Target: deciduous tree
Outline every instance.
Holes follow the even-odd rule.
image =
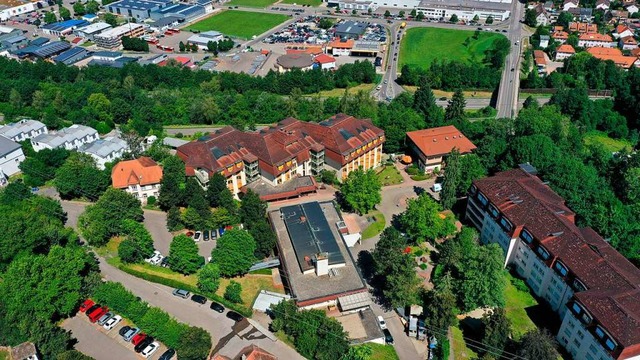
[[[457,195],[461,180],[461,157],[457,148],[454,148],[446,158],[445,160],[446,166],[444,172],[444,179],[440,196],[440,201],[444,209],[451,209],[457,200]]]
[[[241,304],[243,302],[241,296],[242,288],[241,284],[233,280],[231,280],[229,284],[227,286],[224,293],[224,298],[229,301],[233,303]]]
[[[197,285],[199,289],[206,293],[212,294],[216,292],[220,285],[220,276],[221,278],[220,270],[217,264],[213,263],[208,263],[198,271],[198,281]]]
[[[517,354],[521,357],[528,359],[551,360],[557,359],[559,355],[556,350],[556,344],[554,340],[547,330],[533,329],[522,336],[519,342]]]
[[[485,313],[482,319],[483,326],[482,333],[482,343],[491,349],[491,352],[499,356],[507,344],[508,341],[511,336],[511,324],[509,319],[507,318],[505,310],[502,308],[496,308],[489,313]]]
[[[428,193],[423,192],[418,198],[407,200],[407,210],[401,214],[398,220],[400,225],[403,230],[414,242],[419,243],[426,240],[431,241],[451,234],[456,230],[453,221],[450,217],[442,217],[440,213],[442,208],[434,201]]]
[[[340,190],[342,197],[347,205],[352,209],[361,215],[366,213],[381,202],[381,184],[375,172],[371,169],[364,171],[360,168],[349,173],[347,178],[342,185]]]
[[[246,231],[237,229],[233,229],[225,232],[218,240],[216,248],[213,249],[211,254],[212,258],[212,262],[217,264],[220,268],[221,274],[226,277],[231,277],[247,273],[250,267],[254,264],[255,260],[254,254],[256,247],[255,239]]]
[[[185,274],[191,274],[196,272],[204,263],[204,258],[198,254],[198,248],[193,239],[182,234],[173,238],[173,239],[170,245],[169,256],[169,267],[173,270]]]

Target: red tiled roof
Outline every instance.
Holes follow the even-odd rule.
[[[566,44],[564,44],[560,46],[556,49],[557,53],[569,53],[573,54],[575,53],[575,49],[570,45]]]
[[[591,47],[593,48],[587,48],[586,51],[594,56],[600,55],[613,56],[623,56],[622,51],[616,48]]]
[[[122,161],[116,164],[112,170],[111,178],[113,187],[118,188],[125,188],[133,184],[141,185],[158,184],[162,179],[162,168],[154,161],[150,158],[146,157],[141,157],[137,159],[126,161]]]
[[[524,227],[538,240],[551,255],[549,265],[558,260],[565,264],[575,276],[587,286],[588,290],[576,293],[576,297],[581,300],[592,314],[623,346],[640,345],[640,288],[640,270],[614,249],[599,235],[592,228],[578,228],[575,224],[575,214],[564,204],[564,200],[537,177],[527,173],[522,168],[498,173],[494,176],[474,181],[475,186],[512,222],[517,233]]]
[[[356,40],[350,39],[343,41],[338,38],[329,43],[328,47],[335,48],[346,48],[350,49],[354,47],[355,41]]]
[[[568,39],[569,35],[567,32],[561,31],[557,31],[552,34],[552,38],[557,39],[564,39],[564,40]]]
[[[322,64],[326,64],[335,62],[336,61],[333,57],[326,54],[321,54],[317,56],[314,58],[315,62]]]
[[[588,41],[611,42],[613,41],[613,40],[611,36],[606,34],[597,34],[589,33],[587,34],[582,34],[579,36],[579,40]]]
[[[408,131],[407,136],[424,155],[428,157],[436,156],[440,156],[448,154],[456,147],[461,154],[471,153],[477,147],[454,126],[446,126],[409,132]]]

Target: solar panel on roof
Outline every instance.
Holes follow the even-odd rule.
[[[214,157],[217,159],[222,158],[220,157],[224,156],[224,152],[217,147],[213,147],[212,149],[211,147],[211,151]]]
[[[345,140],[348,140],[354,136],[354,135],[350,133],[350,132],[345,129],[342,128],[337,131],[342,135]]]

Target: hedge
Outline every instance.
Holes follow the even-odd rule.
[[[107,306],[124,317],[129,319],[134,323],[143,331],[158,339],[167,346],[174,349],[179,353],[192,353],[191,359],[206,359],[208,355],[211,345],[207,349],[203,348],[198,354],[193,354],[193,348],[192,344],[187,344],[182,341],[183,336],[187,331],[199,329],[179,322],[164,311],[159,308],[149,306],[148,303],[138,299],[135,295],[126,289],[122,284],[114,282],[104,282],[96,287],[93,294],[93,299],[98,302]],[[204,330],[200,328],[201,332],[206,333],[211,344],[211,336]]]
[[[129,274],[148,281],[161,284],[170,287],[183,289],[193,293],[202,294],[209,299],[219,303],[232,310],[233,310],[246,317],[250,317],[253,315],[252,310],[242,306],[233,303],[216,294],[207,293],[203,294],[197,287],[175,280],[156,275],[138,271],[130,268],[125,265],[119,265],[118,268],[123,271]]]

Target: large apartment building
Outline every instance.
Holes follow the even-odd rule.
[[[537,177],[535,168],[529,165],[523,165],[518,169],[502,172],[490,177],[474,181],[469,191],[466,218],[479,229],[482,243],[496,243],[503,249],[505,256],[505,265],[513,266],[518,274],[523,277],[537,296],[546,300],[563,321],[556,340],[576,359],[603,360],[640,359],[640,270],[614,249],[591,228],[579,228],[575,223],[575,213],[566,206],[563,199]]]
[[[181,146],[177,150],[177,155],[185,161],[187,175],[196,177],[202,186],[206,186],[211,176],[217,172],[227,177],[227,186],[236,196],[244,186],[257,180],[276,187],[301,176],[314,176],[325,168],[335,170],[339,179],[345,179],[351,171],[359,168],[368,169],[377,167],[382,161],[382,145],[385,140],[383,131],[367,121],[343,114],[339,114],[319,123],[304,122],[293,118],[288,118],[271,127],[255,132],[243,132],[228,125],[197,140]]]

